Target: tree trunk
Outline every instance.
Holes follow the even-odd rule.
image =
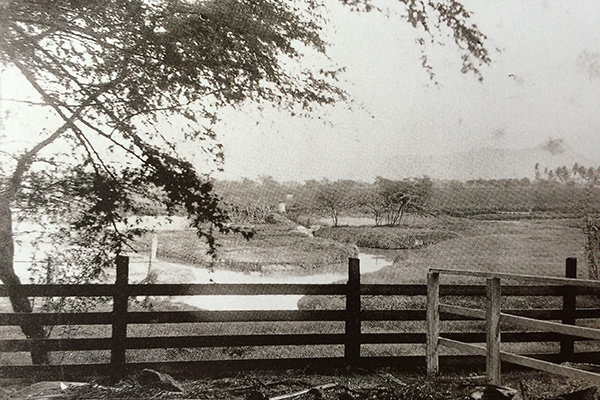
[[[400,225],[404,214],[405,208],[404,210],[404,206],[400,211],[398,219],[397,224]]]
[[[10,202],[5,198],[0,198],[0,279],[4,284],[7,291],[14,313],[32,313],[32,306],[27,297],[21,294],[21,284],[20,280],[14,271],[14,240],[12,228],[12,216],[10,208]],[[21,324],[21,329],[27,338],[36,339],[41,339],[45,338],[45,334],[43,326],[34,322]],[[49,359],[47,352],[39,345],[34,345],[31,349],[31,356],[33,364],[49,364]]]

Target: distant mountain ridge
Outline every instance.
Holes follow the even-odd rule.
[[[408,155],[386,158],[381,165],[371,164],[371,170],[374,174],[397,179],[427,175],[432,178],[439,179],[456,179],[461,180],[484,179],[519,178],[533,178],[535,174],[535,166],[538,162],[541,169],[562,166],[570,167],[575,163],[586,166],[598,166],[598,163],[568,148],[558,151],[549,151],[546,145],[533,148],[521,149],[497,148],[485,148],[442,155]]]

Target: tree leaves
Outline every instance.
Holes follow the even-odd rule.
[[[39,92],[65,119],[64,135],[71,136],[75,145],[84,149],[89,163],[97,175],[96,182],[111,182],[111,186],[95,193],[105,197],[89,211],[103,213],[113,200],[113,193],[131,194],[129,182],[122,181],[123,165],[134,163],[126,174],[138,173],[137,181],[160,186],[166,191],[171,206],[181,205],[191,214],[199,213],[196,227],[213,220],[215,228],[226,229],[227,219],[218,208],[218,198],[209,194],[212,184],[195,171],[195,166],[181,159],[171,141],[161,131],[163,122],[175,115],[183,115],[189,122],[183,131],[182,140],[212,140],[201,147],[218,162],[222,159],[222,151],[210,126],[216,121],[217,110],[224,106],[240,104],[246,100],[272,102],[290,110],[297,104],[308,110],[313,105],[331,103],[344,97],[343,91],[328,81],[334,76],[322,75],[302,67],[296,74],[283,66],[285,59],[299,59],[296,43],[301,43],[319,52],[325,51],[316,13],[300,13],[290,5],[276,1],[248,1],[226,0],[194,1],[170,0],[157,2],[101,0],[92,3],[72,0],[62,0],[51,2],[29,0],[3,2],[0,20],[2,35],[0,56],[4,64],[16,64]],[[65,120],[75,112],[76,104],[85,105],[85,110],[70,124]],[[115,156],[108,158],[104,149],[109,149]]]
[[[79,205],[81,219],[72,226],[81,229],[115,226],[123,219],[122,215],[135,209],[132,200],[143,188],[154,186],[164,192],[167,210],[183,212],[193,217],[193,224],[215,250],[212,230],[235,231],[213,190],[211,180],[177,152],[177,141],[202,142],[199,147],[217,163],[222,162],[223,152],[212,129],[221,108],[238,106],[248,101],[274,104],[295,114],[309,113],[314,106],[342,101],[348,96],[337,84],[342,68],[336,65],[304,66],[301,62],[305,52],[325,53],[326,45],[321,36],[323,3],[316,0],[281,1],[215,0],[194,1],[178,0],[99,0],[92,2],[77,0],[13,0],[0,3],[0,63],[18,67],[41,96],[64,120],[65,124],[34,148],[35,153],[62,136],[85,161],[77,157],[54,174],[55,184],[37,187],[40,193],[24,190],[30,197],[27,209],[35,210],[35,200],[42,208],[68,195]],[[456,0],[431,1],[401,0],[406,10],[406,19],[414,27],[435,36],[434,30],[451,34],[463,59],[463,70],[478,73],[478,66],[490,61],[483,43],[485,36],[469,21],[470,13]],[[380,6],[370,0],[344,1],[358,11],[382,10]],[[81,191],[56,189],[68,177],[81,184]],[[13,178],[17,186],[32,161],[28,160]],[[433,75],[427,57],[423,54],[422,65]],[[180,116],[186,121],[182,126],[169,125]],[[37,177],[30,175],[30,184]],[[43,177],[50,183],[52,176]],[[181,135],[174,134],[181,127]]]

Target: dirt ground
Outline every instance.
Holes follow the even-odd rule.
[[[224,399],[287,399],[303,400],[316,399],[337,399],[425,400],[436,400],[471,399],[486,381],[481,373],[461,374],[445,374],[433,379],[428,379],[421,374],[400,373],[390,368],[372,371],[334,371],[330,374],[313,374],[300,371],[265,372],[245,372],[187,378],[179,377],[178,381],[184,392],[170,391],[151,384],[141,384],[138,376],[132,376],[119,382],[111,382],[104,378],[95,377],[84,383],[54,382],[41,382],[35,383],[30,380],[0,380],[0,399],[22,399],[39,400],[62,399],[66,400],[85,399]],[[544,373],[522,372],[508,372],[503,375],[503,385],[516,390],[515,399],[531,400],[554,399],[563,394],[591,387],[592,385]]]

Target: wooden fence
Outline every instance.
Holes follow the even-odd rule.
[[[346,284],[128,284],[128,258],[118,257],[116,282],[111,284],[65,285],[23,285],[23,294],[31,297],[104,296],[114,298],[112,312],[51,313],[0,313],[0,330],[4,326],[17,326],[25,322],[34,321],[46,326],[59,325],[111,325],[112,337],[83,338],[0,339],[0,352],[27,352],[34,346],[42,346],[50,352],[102,350],[110,350],[110,363],[33,366],[29,365],[0,365],[0,376],[18,376],[34,373],[43,375],[60,376],[96,373],[101,374],[118,374],[142,368],[183,368],[187,370],[244,369],[273,369],[304,368],[308,366],[327,368],[350,366],[389,366],[425,369],[425,355],[361,356],[361,346],[388,344],[425,344],[426,331],[364,332],[361,327],[362,322],[381,321],[426,321],[426,309],[366,309],[362,296],[427,296],[427,284],[361,284],[359,260],[350,258],[348,280]],[[198,311],[128,311],[128,299],[134,296],[247,295],[290,295],[336,295],[345,297],[345,309],[333,310]],[[338,357],[304,358],[249,359],[128,362],[127,350],[176,348],[205,348],[235,346],[284,346],[289,345],[343,345],[344,353]],[[293,321],[336,321],[345,325],[344,333],[264,334],[128,337],[127,327],[137,324],[258,322]],[[563,285],[514,285],[503,287],[503,296],[524,296],[563,297],[563,307],[550,309],[515,309],[507,311],[515,315],[547,320],[570,320],[600,317],[600,308],[576,309],[574,300],[576,295],[599,295],[598,288],[575,288]],[[503,342],[561,342],[561,354],[537,354],[536,358],[553,361],[577,359],[582,361],[598,359],[600,352],[574,353],[573,338],[567,335],[535,330],[505,333]],[[443,296],[481,297],[486,295],[486,285],[441,285],[438,292]],[[485,332],[464,332],[459,330],[443,332],[445,338],[470,343],[486,343]],[[469,361],[481,362],[482,357],[462,356],[440,356],[441,366],[462,365]],[[475,318],[441,312],[441,320],[474,320]],[[0,296],[7,296],[6,289],[0,285]],[[567,274],[573,274],[572,267],[567,267]]]
[[[575,326],[575,313],[565,311],[576,309],[576,300],[574,295],[566,295],[563,302],[565,312],[561,322],[551,322],[523,316],[514,315],[509,312],[502,312],[502,291],[501,280],[530,282],[567,285],[571,290],[582,287],[600,289],[600,282],[591,280],[576,279],[576,259],[567,259],[567,278],[546,277],[516,274],[458,270],[430,269],[428,276],[428,287],[427,306],[428,318],[427,341],[427,372],[430,376],[438,373],[439,367],[438,359],[440,345],[469,354],[486,356],[486,370],[488,381],[495,385],[501,385],[501,361],[590,382],[600,385],[600,374],[568,365],[561,365],[510,352],[500,350],[501,342],[501,323],[559,334],[567,335],[562,342],[561,353],[566,360],[573,360],[574,341],[576,337],[600,341],[600,329],[586,326]],[[440,303],[440,278],[441,274],[485,278],[486,282],[486,295],[485,310]],[[458,340],[445,337],[440,334],[440,312],[485,320],[486,341],[484,346],[466,343]]]

